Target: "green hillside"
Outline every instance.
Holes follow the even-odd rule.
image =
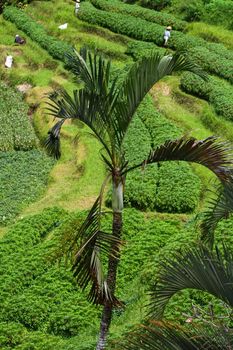
[[[124,186],[124,205],[121,250],[115,293],[120,303],[114,310],[106,350],[120,350],[122,340],[127,332],[131,332],[148,318],[149,289],[156,283],[161,263],[165,263],[176,251],[181,252],[199,242],[201,234],[200,222],[211,198],[216,198],[211,191],[217,188],[218,180],[211,170],[198,164],[181,161],[158,161],[152,164],[145,160],[152,151],[171,140],[176,140],[183,136],[203,140],[214,134],[225,142],[231,155],[233,136],[233,27],[232,20],[233,6],[230,0],[202,0],[186,2],[181,0],[145,0],[131,1],[109,0],[82,0],[76,17],[74,11],[74,0],[21,1],[9,0],[0,9],[0,113],[0,258],[0,350],[96,350],[102,311],[102,305],[93,305],[88,299],[90,284],[84,292],[72,273],[72,263],[78,257],[69,252],[71,243],[76,250],[80,239],[78,232],[98,196],[109,170],[107,165],[111,157],[105,153],[99,140],[90,134],[90,129],[78,120],[67,119],[61,130],[61,157],[57,160],[49,155],[44,143],[55,121],[48,111],[48,104],[55,91],[59,93],[64,89],[71,95],[75,89],[82,90],[84,84],[76,77],[68,56],[85,48],[89,50],[92,58],[96,53],[112,63],[109,84],[117,78],[120,90],[125,78],[135,62],[142,62],[156,53],[160,55],[181,53],[206,72],[206,80],[190,72],[176,72],[159,80],[142,99],[123,138],[122,153],[127,161],[123,169],[143,165],[128,173]],[[165,313],[165,319],[186,327],[186,321],[197,306],[205,313],[209,322],[209,307],[219,318],[227,310],[226,305],[203,292],[189,289],[173,297]],[[110,233],[112,229],[112,195],[111,178],[107,177],[105,190],[101,195],[103,217],[100,231]],[[218,244],[226,243],[232,249],[232,220],[226,216],[217,226],[215,237]],[[167,24],[173,26],[167,48],[163,42],[163,34]],[[13,55],[13,68],[5,68],[4,63],[7,55]],[[26,39],[26,45],[16,45],[14,40],[16,33]],[[107,269],[107,257],[100,252],[97,239],[97,256],[103,257],[103,269]],[[111,239],[107,238],[104,248],[108,249]],[[68,23],[67,29],[61,30],[58,26]],[[232,325],[231,315],[228,324]]]

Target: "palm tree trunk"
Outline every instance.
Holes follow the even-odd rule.
[[[112,198],[113,216],[112,232],[115,237],[119,239],[121,238],[122,224],[123,197],[123,184],[120,180],[119,184],[113,183],[113,194]],[[105,349],[106,345],[107,337],[112,318],[113,304],[109,301],[105,303],[103,310],[100,326],[100,334],[96,349],[97,350],[101,350]],[[112,296],[114,296],[116,287],[116,282],[117,270],[120,257],[120,252],[118,249],[118,254],[110,255],[108,265],[107,283]],[[112,247],[112,250],[116,251],[116,247]]]

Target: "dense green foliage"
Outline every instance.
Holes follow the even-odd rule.
[[[47,183],[49,172],[53,163],[42,151],[35,150],[25,152],[21,151],[13,152],[0,152],[0,224],[7,224],[15,218],[26,205],[38,198],[42,193]]]
[[[84,3],[78,14],[79,18],[90,23],[100,25],[109,29],[117,33],[123,34],[138,40],[154,42],[158,46],[163,46],[163,39],[164,27],[155,23],[149,22],[143,19],[132,16],[120,14],[113,12],[109,12],[97,9],[89,3]],[[231,73],[233,69],[233,55],[231,51],[224,49],[223,45],[219,44],[209,43],[202,39],[186,34],[177,31],[173,31],[170,39],[168,45],[170,48],[181,51],[186,50],[190,57],[197,61],[208,71],[231,81],[233,78]],[[201,46],[201,50],[197,48]],[[210,60],[206,58],[210,56]],[[219,69],[222,65],[223,69]]]
[[[164,54],[166,50],[166,49],[159,47],[152,43],[140,41],[138,41],[135,40],[128,43],[127,48],[126,54],[130,55],[131,56],[136,60],[137,60],[146,55],[148,55],[152,52],[150,51],[156,51],[161,54]]]
[[[37,143],[36,137],[34,131],[27,114],[28,108],[26,104],[22,101],[22,97],[20,93],[15,91],[11,88],[0,82],[0,122],[1,126],[0,131],[0,151],[23,150],[29,150],[35,147]]]
[[[54,259],[63,255],[61,248],[65,242],[73,237],[86,213],[79,213],[70,215],[58,208],[45,209],[41,214],[22,219],[12,226],[0,242],[0,255],[1,259],[0,274],[0,299],[1,303],[0,328],[0,343],[1,349],[34,350],[71,349],[88,350],[94,347],[95,337],[98,331],[98,324],[99,310],[87,302],[83,294],[74,282],[69,267],[64,264],[62,259],[59,265],[54,263]],[[162,221],[157,218],[145,219],[143,214],[133,209],[126,209],[124,215],[124,226],[123,239],[127,242],[122,249],[122,258],[119,269],[118,292],[123,302],[129,306],[134,304],[140,294],[138,290],[130,287],[133,279],[143,278],[145,285],[148,285],[147,272],[152,261],[158,256],[159,250],[167,244],[173,236],[187,238],[187,234],[177,219]],[[111,229],[110,215],[104,223],[105,229]],[[121,312],[115,315],[115,322],[119,323]],[[134,324],[138,320],[133,320]],[[85,339],[84,343],[80,339]]]
[[[174,12],[181,16],[184,20],[191,21],[196,21],[201,20],[211,24],[221,25],[231,30],[233,29],[233,4],[231,0],[190,0],[187,2],[180,0],[173,0],[171,5],[170,11]]]
[[[136,17],[165,26],[170,25],[176,30],[181,30],[181,31],[185,30],[185,22],[178,19],[172,15],[167,14],[162,12],[152,11],[141,7],[137,5],[130,5],[122,3],[118,0],[113,0],[109,1],[105,0],[91,0],[92,4],[96,7],[103,10],[107,11],[120,13],[125,14]]]
[[[16,26],[27,34],[30,38],[36,42],[43,48],[47,50],[50,55],[54,58],[59,59],[66,62],[66,54],[72,53],[72,47],[68,44],[62,41],[58,40],[51,36],[47,34],[43,26],[37,23],[21,10],[15,7],[8,7],[4,9],[3,15],[5,19],[11,21],[16,24]]]
[[[216,112],[224,117],[229,120],[233,120],[233,89],[231,85],[226,82],[218,80],[217,78],[212,77],[206,82],[194,75],[189,73],[185,73],[181,79],[181,87],[187,92],[198,96],[207,99],[213,106]]]
[[[188,164],[170,162],[169,164],[165,163],[146,166],[145,169],[137,169],[128,174],[126,182],[124,198],[126,204],[144,210],[152,210],[156,208],[158,211],[173,212],[190,212],[194,210],[198,202],[199,197],[200,185],[199,179],[192,171]],[[151,97],[147,96],[140,106],[125,138],[125,146],[126,158],[132,166],[139,163],[145,159],[151,149],[160,145],[169,139],[175,139],[183,133],[159,113],[155,109]]]

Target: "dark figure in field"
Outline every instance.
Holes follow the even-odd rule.
[[[15,43],[22,45],[26,43],[26,40],[22,38],[17,34],[15,37]]]
[[[172,27],[170,26],[168,26],[165,31],[164,34],[164,46],[167,46],[167,43],[170,37],[171,33],[170,34]]]

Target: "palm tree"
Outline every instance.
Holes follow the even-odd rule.
[[[117,269],[120,257],[121,233],[122,227],[123,193],[127,173],[136,168],[161,161],[180,160],[194,162],[204,165],[214,172],[222,183],[228,179],[227,166],[232,163],[229,156],[230,148],[213,137],[199,141],[193,138],[184,138],[168,141],[156,149],[152,150],[146,159],[133,167],[129,167],[123,151],[123,144],[126,133],[137,108],[154,84],[165,76],[177,71],[188,70],[206,79],[205,74],[195,65],[189,62],[188,58],[177,54],[162,56],[153,52],[148,56],[133,64],[121,83],[118,77],[112,79],[110,62],[87,51],[83,50],[79,55],[76,51],[68,60],[69,66],[82,85],[81,89],[73,91],[72,97],[65,91],[55,92],[50,95],[49,113],[58,120],[49,132],[46,144],[48,151],[56,157],[60,158],[60,131],[64,122],[69,119],[76,119],[87,125],[102,147],[101,156],[106,165],[107,174],[99,195],[88,216],[75,237],[75,242],[70,249],[76,252],[73,264],[73,273],[78,283],[82,289],[90,288],[89,297],[92,302],[103,305],[99,339],[96,350],[103,350],[106,345],[106,339],[111,321],[113,308],[121,304],[115,295]],[[112,211],[113,217],[111,234],[102,231],[101,224],[103,195],[106,185],[110,180],[112,184]],[[105,277],[101,260],[102,254],[106,254],[108,261],[107,273]]]
[[[167,322],[158,321],[162,318],[166,307],[171,297],[182,290],[189,289],[194,289],[208,293],[223,301],[233,312],[233,255],[231,250],[223,244],[222,253],[217,246],[214,251],[202,246],[197,245],[196,247],[176,253],[173,258],[165,260],[160,266],[159,270],[160,272],[157,283],[152,289],[151,294],[151,314],[157,321],[149,321],[136,332],[127,337],[128,340],[118,349],[133,350],[141,350],[148,349],[153,350],[162,349],[166,350],[209,349],[213,350],[218,349],[222,349],[226,350],[233,349],[233,334],[232,329],[213,321],[207,322],[207,327],[204,323],[196,325],[194,324],[184,327]]]

